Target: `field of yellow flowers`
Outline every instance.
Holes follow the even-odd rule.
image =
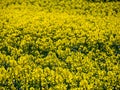
[[[120,4],[119,0],[0,0],[0,90],[119,90],[120,88]]]

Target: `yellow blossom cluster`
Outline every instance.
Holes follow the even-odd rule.
[[[119,0],[0,0],[0,90],[119,90],[120,88],[120,4]]]

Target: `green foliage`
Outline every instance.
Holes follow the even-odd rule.
[[[1,0],[0,3],[0,90],[85,90],[120,90],[120,18],[120,2],[110,2],[110,0],[106,2],[101,2],[102,0],[95,0],[95,2],[91,2],[91,0],[86,1],[82,0]]]

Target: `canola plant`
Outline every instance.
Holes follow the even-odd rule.
[[[120,88],[120,4],[119,0],[0,0],[0,90],[119,90]]]

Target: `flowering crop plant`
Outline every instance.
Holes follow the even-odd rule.
[[[120,0],[0,0],[0,90],[120,90]]]

